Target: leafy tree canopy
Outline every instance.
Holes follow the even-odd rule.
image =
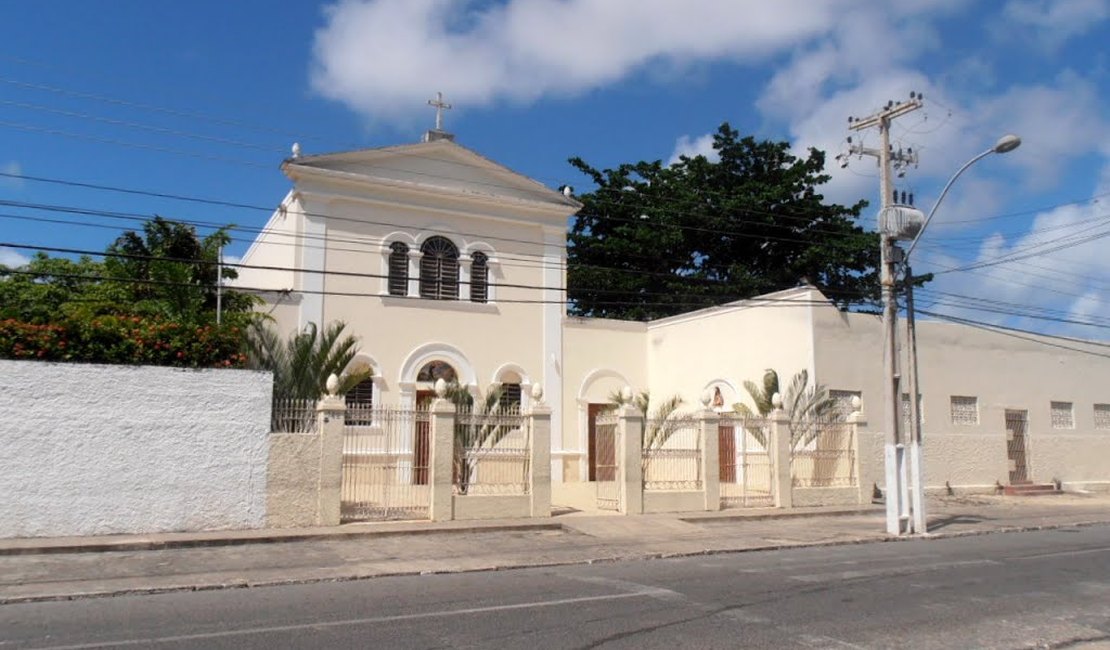
[[[795,286],[808,281],[842,306],[874,300],[878,294],[879,237],[856,224],[865,200],[850,206],[826,203],[818,188],[831,178],[824,172],[825,154],[812,148],[803,159],[790,154],[789,144],[743,137],[725,122],[713,138],[719,161],[685,156],[668,167],[659,161],[624,164],[615,169],[597,170],[578,157],[569,162],[592,180],[597,189],[579,197],[584,205],[572,227],[568,243],[568,288],[573,311],[581,315],[631,319],[653,319]]]
[[[49,324],[71,319],[86,319],[110,315],[142,316],[185,324],[207,324],[215,322],[217,261],[219,248],[231,241],[225,227],[201,239],[193,227],[156,216],[143,225],[142,232],[127,231],[106,249],[107,255],[101,260],[86,256],[75,260],[38,253],[24,266],[12,270],[0,265],[0,317],[36,324]],[[254,301],[253,297],[224,288],[222,299],[222,308],[225,319],[238,324],[245,324]],[[226,280],[238,277],[234,269],[225,267],[221,276]]]

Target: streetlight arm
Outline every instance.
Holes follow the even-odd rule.
[[[981,159],[995,152],[996,148],[993,147],[979,154],[967,162],[952,176],[943,189],[924,221],[920,230],[911,242],[903,256],[903,266],[908,264],[909,257],[919,241],[937,210],[937,209],[954,183],[968,168]]]

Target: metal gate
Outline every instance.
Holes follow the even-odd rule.
[[[594,479],[597,490],[596,503],[599,510],[620,510],[621,496],[621,486],[618,459],[618,418],[616,414],[603,413],[596,416],[593,423]]]
[[[773,459],[766,444],[769,438],[770,422],[755,418],[742,419],[724,417],[718,426],[721,507],[771,507],[775,506]]]
[[[1009,463],[1009,481],[1011,485],[1015,485],[1030,482],[1027,461],[1026,447],[1027,411],[1023,410],[1005,410],[1007,441],[1007,456]]]
[[[345,421],[341,499],[341,517],[344,521],[420,519],[429,517],[430,490],[429,479],[430,421],[428,409],[366,408],[348,408]]]

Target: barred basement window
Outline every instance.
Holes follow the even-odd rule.
[[[973,396],[951,396],[950,400],[951,418],[952,425],[978,425],[979,421],[978,402],[977,397]]]
[[[374,386],[373,380],[368,378],[358,384],[346,394],[345,399],[347,410],[345,414],[345,424],[351,425],[364,426],[372,425],[373,393]]]
[[[1075,429],[1073,404],[1070,402],[1064,402],[1052,401],[1050,404],[1052,429]]]
[[[488,300],[488,277],[489,273],[488,264],[488,258],[483,252],[476,252],[471,256],[470,289],[470,298],[472,302],[479,303],[486,303]]]
[[[453,300],[458,298],[459,255],[457,247],[449,240],[443,237],[436,236],[428,239],[421,248],[422,256],[420,266],[420,297],[436,300]]]
[[[1110,404],[1094,404],[1094,425],[1096,429],[1110,429]]]
[[[406,244],[399,242],[394,242],[390,247],[388,278],[388,293],[392,296],[407,296],[409,275],[408,268],[408,260],[409,248]]]

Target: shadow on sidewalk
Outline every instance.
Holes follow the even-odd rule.
[[[968,525],[973,525],[992,519],[981,515],[963,514],[954,514],[942,517],[930,518],[928,522],[928,528],[930,532],[945,528],[950,526],[963,524]]]

